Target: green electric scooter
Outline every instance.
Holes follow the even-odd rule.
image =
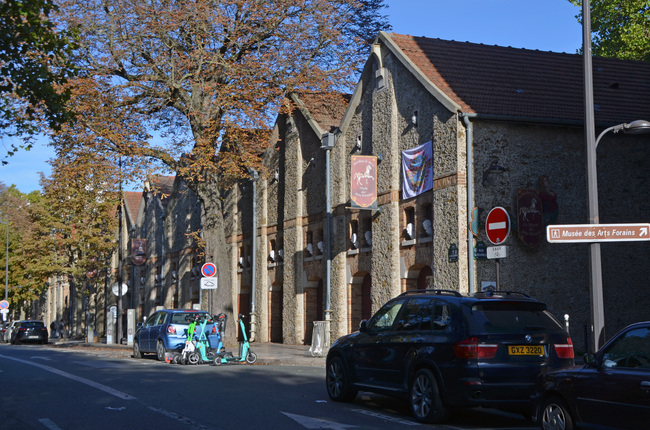
[[[213,362],[216,365],[239,363],[245,362],[249,364],[254,364],[257,360],[257,356],[250,348],[250,344],[247,337],[244,322],[243,323],[244,315],[239,313],[238,318],[244,341],[239,343],[239,355],[235,356],[230,352],[222,352],[215,354]],[[222,336],[221,332],[219,336]]]

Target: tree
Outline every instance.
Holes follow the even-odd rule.
[[[0,227],[0,234],[2,246],[0,246],[0,277],[1,281],[0,298],[5,299],[5,268],[7,261],[9,268],[7,279],[8,287],[7,297],[10,303],[10,310],[16,315],[20,312],[20,308],[25,302],[36,299],[44,287],[46,279],[32,273],[31,261],[25,258],[23,251],[29,232],[35,227],[30,214],[33,209],[40,204],[41,196],[39,192],[33,192],[27,195],[22,193],[14,186],[8,188],[0,182],[0,216],[2,223]],[[7,260],[6,251],[7,247],[5,243],[7,235],[6,227],[9,229],[9,255]]]
[[[248,177],[248,168],[261,169],[260,155],[269,144],[270,126],[281,108],[283,97],[290,92],[307,90],[329,92],[348,89],[354,84],[356,72],[366,59],[370,43],[379,29],[386,29],[385,18],[378,14],[383,7],[383,0],[231,0],[211,1],[139,0],[109,3],[97,0],[68,0],[61,3],[62,23],[79,34],[80,46],[74,59],[81,72],[73,87],[71,104],[76,114],[75,126],[67,131],[80,136],[93,135],[92,139],[65,138],[66,142],[82,141],[90,147],[124,154],[130,161],[123,166],[130,170],[127,176],[134,177],[142,165],[134,168],[132,162],[138,160],[156,160],[183,179],[200,199],[207,258],[226,268],[227,253],[220,190],[227,186],[223,178],[233,179]],[[232,311],[230,292],[219,289],[216,299],[223,311]],[[229,285],[229,273],[223,269],[219,274],[219,285]]]
[[[68,59],[74,45],[72,33],[58,29],[49,17],[57,8],[52,0],[0,0],[0,131],[8,135],[22,135],[27,139],[45,127],[58,128],[68,117],[65,105],[70,93],[61,87],[74,73],[74,69]],[[12,155],[18,148],[13,144],[7,155]],[[31,147],[28,139],[25,146]]]
[[[96,284],[103,281],[103,276],[109,273],[111,259],[116,245],[116,210],[119,200],[118,184],[115,180],[117,166],[106,158],[105,154],[74,147],[73,150],[58,151],[58,157],[52,161],[52,177],[41,181],[43,192],[39,205],[31,205],[29,212],[33,226],[26,232],[20,253],[30,276],[35,282],[25,284],[39,294],[44,290],[45,281],[55,278],[61,279],[70,286],[70,301],[69,308],[76,320],[82,317],[84,301],[97,290]],[[81,327],[77,323],[69,329]]]
[[[594,55],[630,60],[650,61],[650,0],[591,0],[590,5],[592,40],[592,51]],[[583,0],[569,0],[573,4],[581,6]],[[576,17],[582,24],[582,13]]]

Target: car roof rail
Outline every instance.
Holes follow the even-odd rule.
[[[514,291],[502,291],[498,290],[496,291],[475,292],[474,295],[476,297],[482,296],[487,297],[503,296],[507,296],[516,295],[528,298],[532,297],[527,294],[522,292]]]
[[[402,296],[409,294],[429,294],[444,295],[442,294],[448,295],[452,295],[456,297],[462,297],[462,294],[459,292],[454,290],[436,289],[420,289],[416,290],[409,290],[399,295]]]

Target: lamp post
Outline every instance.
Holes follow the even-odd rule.
[[[6,255],[5,278],[5,293],[4,300],[7,301],[8,299],[8,266],[9,244],[9,223],[8,218],[4,221],[2,223],[6,224]],[[3,321],[7,321],[7,313],[3,311]]]
[[[632,122],[619,124],[608,128],[602,131],[598,136],[593,145],[588,145],[587,162],[587,176],[588,198],[589,220],[589,224],[599,224],[598,194],[597,181],[597,169],[596,162],[598,145],[602,137],[607,133],[612,132],[616,133],[621,131],[627,134],[637,134],[650,133],[650,122],[642,120],[637,120]],[[590,274],[591,288],[590,292],[591,300],[591,313],[592,331],[594,350],[598,350],[605,340],[604,323],[604,310],[602,284],[602,277],[600,243],[590,243]]]

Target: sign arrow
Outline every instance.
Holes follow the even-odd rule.
[[[280,412],[295,421],[299,424],[308,429],[325,429],[344,430],[350,428],[355,428],[358,426],[344,424],[331,421],[324,420],[293,414],[286,412]]]
[[[639,236],[647,236],[648,234],[648,228],[641,228],[640,231],[641,232]]]

